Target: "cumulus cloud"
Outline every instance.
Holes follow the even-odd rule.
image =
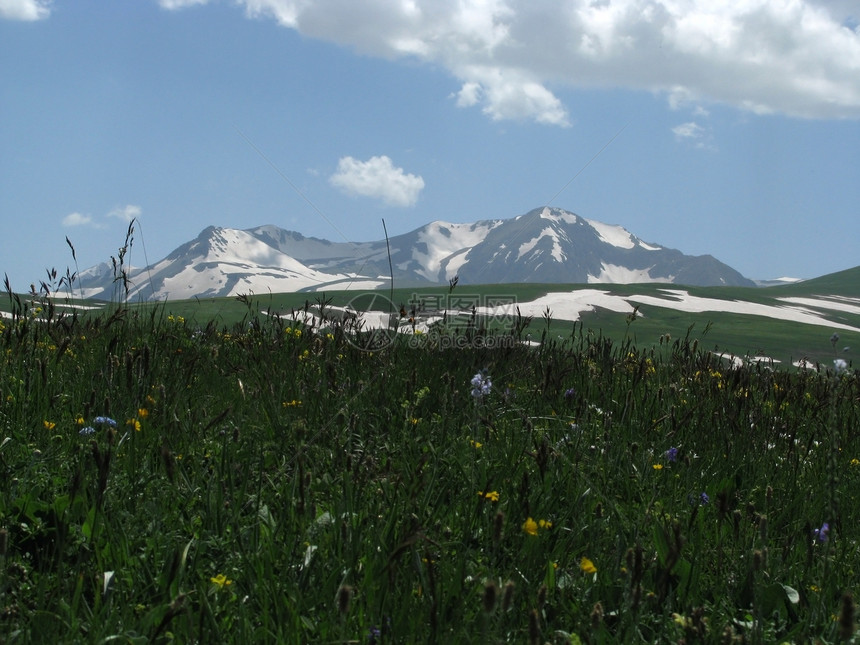
[[[630,0],[625,2],[582,0],[364,0],[236,0],[251,18],[272,19],[307,36],[349,46],[362,53],[387,58],[409,57],[444,67],[461,85],[452,95],[460,108],[478,107],[492,119],[527,119],[563,127],[569,123],[567,110],[557,95],[561,88],[615,87],[659,93],[673,104],[717,102],[761,114],[774,113],[817,118],[860,118],[860,30],[849,25],[857,23],[856,0],[748,0],[744,2],[699,2],[695,0]],[[196,0],[161,0],[162,5],[188,5]]]
[[[51,10],[51,0],[0,0],[0,19],[4,19],[28,21],[33,21],[48,18]]]
[[[375,156],[366,161],[360,161],[348,156],[340,159],[336,173],[329,178],[330,183],[348,194],[376,198],[389,205],[398,206],[413,206],[425,184],[423,179],[419,176],[405,173],[403,169],[394,166],[390,158],[386,156]]]
[[[123,207],[119,207],[112,210],[108,213],[108,217],[115,217],[129,223],[131,220],[140,216],[142,212],[142,210],[140,206],[130,204]]]
[[[73,212],[65,216],[62,221],[62,225],[65,227],[94,226],[96,226],[91,216],[77,212]]]

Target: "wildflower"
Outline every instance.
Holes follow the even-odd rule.
[[[93,419],[93,423],[97,425],[107,425],[113,428],[117,428],[117,423],[114,419],[104,416],[98,416]]]
[[[76,419],[76,424],[80,426],[83,426],[85,423],[85,421],[83,417],[79,415]]]
[[[91,426],[86,426],[79,431],[80,436],[87,436],[91,435],[95,433],[95,429]]]
[[[137,432],[141,431],[141,425],[139,421],[139,420],[133,418],[126,421],[126,425],[130,426],[131,427]]]
[[[837,374],[841,374],[847,370],[848,366],[847,362],[843,359],[834,359],[833,364],[834,362],[834,368]]]
[[[709,504],[710,500],[709,496],[706,492],[702,492],[699,497],[700,502],[703,506]]]
[[[139,408],[138,411],[137,416],[141,418],[145,418],[148,417],[149,413],[148,409],[144,408]]]
[[[544,529],[549,529],[552,527],[552,523],[546,520],[541,519],[538,523],[539,528]]]
[[[470,440],[470,445],[476,449],[480,449],[481,448],[483,444],[480,442],[474,440]]]
[[[829,537],[828,535],[829,531],[829,525],[826,521],[821,527],[813,530],[813,536],[816,541],[823,543],[828,541]]]
[[[48,420],[43,420],[43,425],[46,430],[52,430],[56,427],[56,423]]]
[[[570,400],[574,398],[576,394],[576,390],[573,388],[568,388],[564,393],[564,397],[566,400]]]
[[[580,568],[582,572],[589,574],[593,574],[597,572],[597,568],[591,560],[586,557],[582,557],[580,563]]]
[[[655,470],[659,470],[658,471],[663,469],[663,465],[658,463],[659,464],[655,464],[651,467]]]
[[[478,491],[478,496],[493,502],[498,502],[500,497],[499,493],[496,491],[492,491],[488,492]]]
[[[217,576],[210,578],[211,583],[213,583],[219,589],[223,589],[231,585],[233,581],[229,579],[223,574],[218,574]]]
[[[492,383],[488,375],[482,372],[478,372],[471,380],[472,387],[471,394],[474,398],[479,399],[489,394],[492,387]]]
[[[668,449],[665,453],[665,455],[668,461],[673,463],[677,461],[678,452],[677,448],[673,446]]]
[[[852,458],[850,462],[850,465],[856,467],[856,466],[860,466],[860,460],[859,460],[856,458]]]
[[[375,645],[381,639],[382,633],[379,628],[375,626],[370,626],[368,633],[368,641],[369,645]]]
[[[538,532],[538,525],[530,516],[522,525],[523,530],[530,535],[537,536]]]

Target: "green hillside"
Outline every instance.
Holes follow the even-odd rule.
[[[660,304],[639,304],[637,317],[599,307],[580,315],[578,322],[567,320],[556,310],[531,312],[532,320],[526,333],[533,342],[547,334],[556,339],[584,333],[600,334],[616,341],[627,339],[642,347],[656,347],[669,338],[690,337],[698,340],[701,347],[721,354],[773,360],[776,367],[792,368],[792,363],[801,359],[828,364],[837,356],[850,361],[851,353],[843,348],[860,348],[860,332],[844,326],[860,329],[858,306],[844,300],[860,295],[860,266],[852,269],[789,285],[764,288],[738,287],[688,287],[664,284],[587,284],[527,284],[459,285],[452,290],[446,287],[382,290],[373,292],[344,290],[321,293],[250,294],[236,298],[216,298],[134,304],[129,308],[140,316],[181,316],[192,324],[230,326],[258,312],[270,315],[292,316],[293,312],[311,311],[319,307],[341,307],[370,299],[361,294],[374,294],[376,309],[386,308],[391,300],[395,311],[402,307],[409,312],[422,301],[426,308],[443,307],[468,311],[473,303],[480,307],[498,301],[513,303],[526,310],[529,303],[548,294],[589,289],[620,298],[630,298],[633,306],[637,297],[660,298]],[[823,324],[810,324],[785,318],[717,310],[698,312],[676,310],[667,291],[682,291],[692,298],[786,308],[785,298],[818,299],[818,304],[806,302],[801,307],[822,319]],[[57,312],[69,312],[77,302],[59,298],[53,300]],[[0,310],[10,312],[16,307],[16,297],[7,297],[0,302]],[[842,310],[827,306],[821,299],[834,296],[846,305]],[[38,307],[31,297],[17,297],[18,307]],[[87,301],[86,305],[103,309],[111,304]],[[837,345],[830,343],[834,331],[840,336]],[[491,319],[478,324],[494,325],[499,322]],[[510,319],[496,325],[504,327]]]

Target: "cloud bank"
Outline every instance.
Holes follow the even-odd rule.
[[[716,0],[709,2],[690,0],[429,0],[236,0],[250,18],[272,19],[307,36],[354,48],[360,53],[392,59],[407,57],[443,66],[462,84],[452,95],[459,107],[479,107],[492,119],[525,119],[562,126],[569,124],[568,110],[554,93],[563,87],[581,88],[610,87],[652,92],[665,96],[673,106],[712,101],[760,114],[774,113],[813,118],[860,118],[860,8],[846,0]],[[166,9],[204,3],[208,0],[160,0]]]
[[[348,194],[376,198],[391,206],[413,206],[425,184],[421,177],[405,173],[403,169],[394,166],[390,158],[386,156],[375,156],[366,161],[360,161],[348,156],[340,159],[336,173],[329,178],[330,183]]]
[[[50,0],[0,0],[0,19],[18,20],[25,21],[33,21],[48,18],[50,14]]]

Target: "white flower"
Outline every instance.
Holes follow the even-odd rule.
[[[847,370],[848,366],[847,362],[843,359],[834,359],[833,364],[834,362],[834,368],[837,374],[841,374]]]

